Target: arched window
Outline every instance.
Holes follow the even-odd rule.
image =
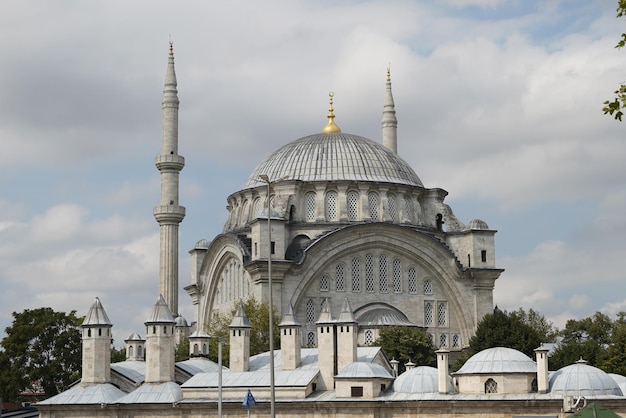
[[[341,263],[336,266],[336,290],[340,292],[346,291],[345,290],[345,268],[344,264]]]
[[[337,221],[338,217],[337,198],[337,192],[333,191],[329,191],[326,195],[325,204],[325,209],[326,221]]]
[[[440,302],[438,303],[437,312],[437,326],[446,326],[447,324],[447,307],[445,302]]]
[[[381,254],[379,257],[379,291],[382,293],[388,293],[388,265],[387,258],[386,254]]]
[[[352,258],[352,292],[361,292],[361,260],[358,258]]]
[[[373,334],[372,330],[366,330],[364,333],[364,344],[366,345],[370,345],[373,341]]]
[[[425,326],[432,326],[433,324],[433,306],[432,302],[426,302],[424,306],[424,320]]]
[[[405,196],[403,200],[404,202],[403,213],[404,211],[404,218],[410,222],[413,222],[413,208],[412,203],[408,196]]]
[[[398,259],[394,259],[393,264],[393,285],[394,293],[402,293],[402,264],[400,260]]]
[[[206,355],[207,353],[208,355],[208,348],[206,343],[203,344],[202,353]]]
[[[320,278],[319,287],[320,292],[325,292],[329,291],[330,287],[330,279],[328,275],[324,275]]]
[[[128,357],[133,357],[133,346],[129,346],[128,349]]]
[[[412,294],[417,294],[418,292],[417,277],[416,271],[414,267],[410,267],[408,270],[408,292]]]
[[[370,192],[368,195],[369,214],[371,219],[374,221],[378,221],[379,217],[378,214],[378,206],[379,202],[378,195],[374,192]]]
[[[439,337],[439,347],[448,347],[448,335],[446,334],[440,334]]]
[[[315,308],[314,303],[312,299],[309,299],[306,304],[306,322],[309,323],[314,323],[315,321]]]
[[[453,334],[452,337],[452,346],[453,348],[457,348],[460,347],[460,338],[459,334]]]
[[[142,347],[143,346],[139,345],[137,350],[137,354],[139,358],[142,358],[143,356],[143,352]]]
[[[248,221],[248,208],[249,204],[248,200],[244,200],[243,204],[242,204],[240,209],[239,214],[238,226],[244,226]]]
[[[494,382],[496,381],[490,378],[485,382],[485,393],[498,393],[497,388],[497,382]]]
[[[393,194],[388,194],[387,197],[389,216],[391,218],[392,222],[397,222],[397,205],[396,196]]]
[[[199,349],[198,344],[194,344],[193,348],[193,352],[194,354],[198,354],[199,353]]]
[[[359,221],[359,196],[358,192],[354,191],[350,191],[347,195],[347,199],[348,221]]]
[[[316,337],[314,332],[309,332],[307,335],[307,346],[310,347],[315,347],[316,343]]]
[[[262,216],[263,209],[263,205],[261,204],[261,200],[260,198],[256,198],[254,202],[253,211],[254,217],[257,218],[261,216]]]
[[[366,254],[365,259],[365,284],[366,292],[370,293],[374,293],[374,275],[373,262],[373,258],[372,254]]]
[[[433,293],[433,285],[431,280],[427,279],[428,280],[425,280],[423,285],[424,289],[424,294],[427,295],[432,295]]]
[[[306,222],[314,222],[316,219],[316,194],[313,192],[308,192],[305,196],[305,218]]]

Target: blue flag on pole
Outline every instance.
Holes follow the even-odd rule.
[[[248,389],[247,393],[244,398],[242,404],[243,405],[247,406],[247,407],[249,410],[251,406],[255,406],[256,405],[256,401],[250,390]]]

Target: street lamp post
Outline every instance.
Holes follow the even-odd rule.
[[[266,173],[259,175],[259,179],[266,184],[267,188],[266,204],[267,212],[268,240],[268,277],[269,307],[269,355],[270,361],[269,365],[270,371],[270,390],[271,394],[270,403],[270,417],[275,418],[275,381],[274,358],[274,331],[273,308],[272,268],[272,248],[271,229],[270,188],[271,184],[280,181],[285,180],[287,176],[271,181]]]

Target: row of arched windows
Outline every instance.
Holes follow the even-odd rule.
[[[239,260],[231,259],[223,269],[221,273],[218,286],[217,299],[219,303],[229,302],[241,299],[249,295],[250,291],[250,283],[246,276],[245,271]]]
[[[335,265],[334,274],[324,273],[319,280],[319,292],[336,291],[340,292],[351,291],[357,293],[364,291],[368,293],[373,293],[377,291],[381,293],[402,293],[406,291],[411,294],[418,294],[420,289],[416,268],[411,266],[405,271],[401,260],[397,258],[390,260],[387,254],[383,253],[377,257],[368,252],[364,257],[353,257],[347,265],[342,262]],[[424,295],[433,295],[433,282],[427,278],[420,284]]]

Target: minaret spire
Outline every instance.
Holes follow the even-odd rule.
[[[394,102],[391,88],[390,67],[387,68],[386,90],[383,113],[382,124],[382,139],[383,145],[395,153],[397,153],[397,122]]]
[[[155,164],[161,175],[161,195],[159,205],[154,208],[154,215],[160,227],[160,257],[159,280],[159,293],[162,294],[170,310],[174,315],[178,315],[178,237],[179,225],[185,215],[185,207],[179,205],[179,174],[184,166],[184,157],[178,155],[178,117],[179,103],[174,62],[173,45],[170,40],[168,64],[166,73],[162,104],[163,133],[161,154],[156,157]]]

